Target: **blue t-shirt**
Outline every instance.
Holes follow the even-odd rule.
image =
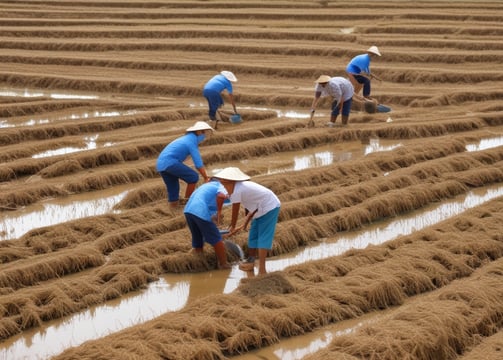
[[[232,94],[233,90],[232,84],[226,77],[221,74],[217,74],[219,75],[216,75],[207,82],[204,87],[203,90],[211,90],[220,93],[225,89],[227,90],[229,94]]]
[[[156,168],[158,172],[163,171],[175,163],[182,162],[190,155],[194,163],[194,166],[198,169],[204,166],[198,147],[198,139],[195,132],[189,132],[184,135],[176,139],[167,145],[161,152],[157,160]]]
[[[356,56],[351,60],[347,66],[346,70],[348,73],[355,74],[359,74],[362,72],[369,74],[370,72],[370,63],[371,59],[369,54],[362,54]]]
[[[211,216],[217,213],[217,195],[220,193],[226,196],[229,196],[224,186],[218,180],[213,180],[200,186],[193,192],[184,208],[184,213],[189,213],[207,221],[212,221]]]

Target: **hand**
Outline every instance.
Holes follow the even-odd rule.
[[[308,122],[307,126],[308,128],[313,127],[314,127],[314,123],[313,116],[314,118],[315,109],[311,109],[310,112],[311,112],[309,121]]]

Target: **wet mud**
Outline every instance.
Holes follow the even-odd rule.
[[[450,1],[423,2],[255,1],[220,2],[152,1],[91,2],[77,1],[38,2],[34,1],[1,3],[0,82],[0,356],[7,359],[43,358],[70,359],[166,358],[173,359],[500,359],[503,315],[503,195],[503,100],[502,35],[503,5],[498,2]],[[235,96],[242,123],[223,123],[200,147],[208,172],[235,165],[277,194],[283,204],[266,275],[246,274],[237,268],[238,255],[228,252],[233,269],[219,272],[211,247],[198,257],[190,253],[190,236],[181,210],[168,209],[164,184],[155,170],[156,157],[166,144],[183,133],[193,122],[207,119],[206,102],[201,93],[203,84],[221,69],[236,73]],[[306,128],[316,79],[320,75],[344,76],[347,61],[376,44],[384,56],[372,60],[371,70],[383,80],[372,82],[372,95],[392,112],[370,114],[355,100],[348,126],[326,127],[330,111],[330,101],[322,100],[314,118],[315,127]],[[247,233],[239,233],[231,239],[247,253]],[[295,354],[291,341],[305,345]],[[228,206],[223,219],[231,219]]]

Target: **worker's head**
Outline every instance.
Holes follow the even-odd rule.
[[[314,82],[318,84],[319,84],[324,87],[325,86],[326,86],[331,79],[331,77],[327,75],[322,75]]]
[[[228,80],[232,82],[237,82],[237,79],[235,75],[230,71],[221,71],[220,74],[222,75]]]
[[[372,46],[370,47],[366,50],[369,55],[373,56],[373,55],[377,56],[381,56],[381,54],[377,46]]]
[[[194,125],[186,129],[186,132],[194,132],[196,135],[199,143],[203,141],[205,139],[206,135],[210,134],[214,130],[210,125],[203,121],[197,121]]]
[[[235,183],[237,182],[249,180],[251,176],[249,176],[236,167],[227,167],[212,176],[221,182],[221,183],[226,189],[229,194],[233,194]]]

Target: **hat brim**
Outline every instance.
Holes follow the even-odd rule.
[[[234,167],[228,167],[216,173],[213,177],[219,179],[233,181],[243,181],[250,180],[251,177],[244,173],[238,168]]]
[[[192,126],[186,129],[186,132],[196,131],[209,130],[214,131],[214,130],[210,125],[203,121],[200,121],[198,122]]]

